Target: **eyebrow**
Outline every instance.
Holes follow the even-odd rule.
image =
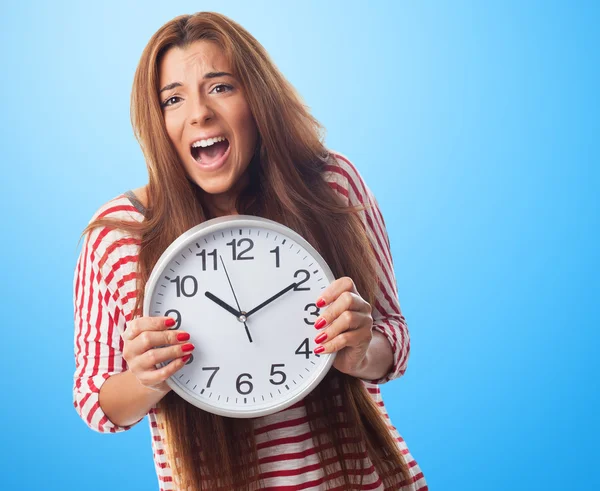
[[[226,76],[232,77],[233,79],[233,75],[227,72],[208,72],[202,77],[205,79],[211,79]],[[174,82],[172,83],[167,85],[162,88],[159,92],[159,94],[165,91],[167,91],[177,87],[181,87],[183,83],[179,82]]]

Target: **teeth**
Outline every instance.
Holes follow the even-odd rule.
[[[211,138],[204,140],[195,141],[192,145],[193,148],[200,147],[206,147],[211,146],[215,143],[219,142],[224,141],[227,139],[219,135],[219,137]]]

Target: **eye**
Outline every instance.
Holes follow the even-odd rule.
[[[167,101],[162,102],[161,106],[164,107],[170,106],[174,104],[175,104],[181,100],[181,98],[177,96],[173,96],[166,100]]]
[[[226,84],[218,84],[209,92],[214,93],[222,93],[231,91],[234,88],[230,85]]]

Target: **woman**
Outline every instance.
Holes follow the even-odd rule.
[[[217,13],[201,13],[174,19],[155,33],[144,51],[135,75],[132,96],[132,122],[148,164],[149,185],[118,197],[101,207],[85,230],[86,240],[76,268],[74,289],[76,368],[74,390],[74,407],[91,428],[103,432],[123,431],[149,415],[156,468],[161,489],[427,489],[424,478],[397,431],[390,424],[377,386],[404,373],[409,350],[408,330],[399,307],[387,233],[375,200],[352,165],[343,156],[326,151],[320,138],[320,127],[303,106],[295,92],[271,62],[263,47],[242,27]],[[250,214],[273,219],[299,232],[323,255],[337,278],[317,301],[329,307],[315,325],[319,353],[337,352],[334,368],[308,397],[282,412],[252,420],[223,418],[193,407],[171,391],[165,380],[181,368],[195,348],[188,333],[170,330],[172,319],[141,316],[145,284],[156,261],[169,244],[183,232],[208,219],[229,214]],[[158,371],[154,365],[165,360],[174,360]]]

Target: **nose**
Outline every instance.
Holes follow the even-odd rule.
[[[200,97],[197,97],[192,101],[189,118],[190,124],[195,125],[200,125],[207,122],[212,120],[214,118],[215,114],[208,100],[206,100]]]

